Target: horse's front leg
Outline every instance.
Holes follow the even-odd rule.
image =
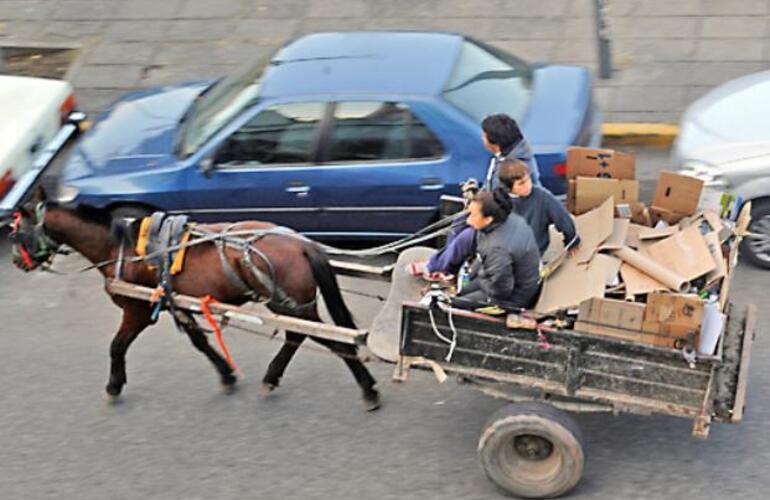
[[[192,315],[177,309],[176,314],[177,319],[187,334],[193,345],[209,359],[218,371],[220,375],[223,391],[228,394],[234,392],[237,380],[233,369],[223,357],[211,347],[205,333],[197,323]]]
[[[122,306],[123,310],[123,318],[119,329],[112,341],[110,347],[111,367],[109,380],[105,389],[109,400],[114,401],[118,398],[127,380],[125,368],[125,355],[130,345],[145,328],[151,324],[151,311],[150,306],[142,302],[131,301]]]

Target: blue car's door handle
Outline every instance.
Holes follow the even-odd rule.
[[[286,192],[295,194],[299,197],[303,197],[307,196],[310,190],[310,187],[304,184],[300,183],[289,183],[285,189]]]
[[[443,189],[445,186],[441,179],[437,178],[423,178],[420,185],[420,189],[426,191],[434,191]]]

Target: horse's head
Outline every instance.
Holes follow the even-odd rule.
[[[46,263],[51,261],[59,248],[59,244],[52,240],[45,232],[44,222],[46,205],[44,192],[40,189],[28,202],[20,206],[14,211],[9,238],[13,245],[12,255],[14,264],[25,272],[31,271]]]

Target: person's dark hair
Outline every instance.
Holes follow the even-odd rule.
[[[514,146],[522,140],[523,136],[515,120],[506,114],[494,114],[486,117],[481,124],[483,130],[486,135],[489,142],[498,146],[505,153],[509,152]]]
[[[514,183],[526,177],[530,172],[528,165],[524,162],[520,160],[511,158],[512,159],[505,159],[500,162],[498,173],[498,177],[502,185],[508,188],[509,192],[513,187]]]
[[[494,192],[484,191],[479,192],[474,196],[473,201],[479,203],[481,208],[481,212],[484,217],[493,217],[493,222],[501,222],[505,220],[511,212],[513,207],[508,193],[502,188],[497,188]]]

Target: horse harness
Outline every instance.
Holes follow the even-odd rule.
[[[36,263],[49,263],[57,253],[67,253],[60,249],[60,245],[46,234],[44,226],[45,205],[42,201],[35,206],[35,213],[36,221],[31,231],[25,231],[22,226],[22,212],[14,212],[9,238],[12,242],[12,256],[18,263],[19,267],[25,271],[29,271],[33,269]]]
[[[254,245],[259,239],[271,234],[277,234],[297,237],[297,233],[285,227],[277,227],[261,230],[233,231],[239,225],[234,222],[218,233],[187,223],[187,216],[169,216],[159,211],[143,220],[137,244],[137,254],[143,257],[149,266],[155,269],[165,297],[171,297],[171,276],[180,271],[187,247],[210,241],[215,245],[224,274],[235,289],[250,301],[265,303],[280,311],[298,313],[315,306],[317,302],[316,298],[304,304],[299,304],[278,285],[274,267],[270,259]],[[240,262],[243,268],[248,270],[263,289],[268,292],[267,296],[260,296],[259,292],[247,284],[230,263],[226,254],[226,248],[234,248],[240,252]],[[260,269],[253,260],[252,254],[256,254],[266,265],[267,273]],[[166,298],[167,306],[173,314],[173,304]]]

